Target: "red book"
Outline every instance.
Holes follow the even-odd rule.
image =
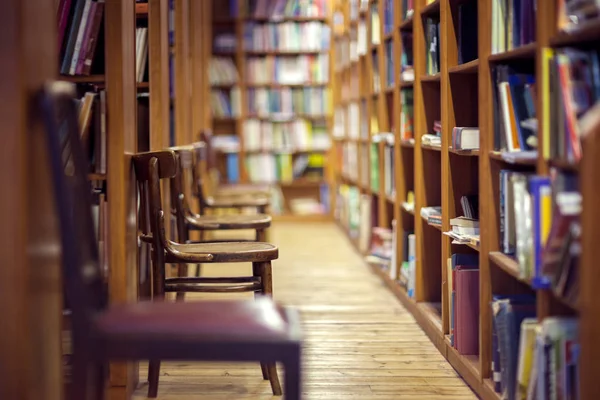
[[[457,269],[455,276],[456,280],[456,303],[455,342],[457,351],[463,355],[475,355],[479,354],[479,269]]]
[[[72,0],[60,0],[60,1],[57,13],[58,27],[58,44],[59,52],[62,48],[63,42],[66,30],[68,23],[68,19],[71,6]]]

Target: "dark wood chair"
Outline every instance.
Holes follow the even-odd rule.
[[[140,153],[132,156],[141,200],[141,240],[151,245],[152,263],[152,297],[156,299],[163,298],[166,292],[176,292],[178,300],[183,300],[184,294],[190,292],[210,292],[214,293],[253,292],[257,295],[272,295],[272,270],[271,261],[278,258],[278,248],[272,244],[261,242],[218,242],[196,243],[177,243],[170,240],[165,236],[164,217],[160,180],[173,180],[179,171],[175,152],[171,150],[162,151]],[[245,277],[187,277],[181,270],[178,277],[170,278],[165,277],[165,264],[179,264],[181,269],[187,264],[220,263],[233,263],[236,262],[252,262],[253,275]],[[281,391],[275,364],[261,363],[263,378],[270,380],[274,395],[280,395]],[[149,372],[149,397],[154,397],[157,391],[160,361],[150,359]]]
[[[65,293],[71,309],[72,347],[72,382],[68,395],[69,400],[99,400],[104,398],[108,362],[121,360],[259,361],[268,364],[273,391],[281,395],[275,368],[275,362],[283,362],[285,369],[286,399],[300,399],[300,353],[301,345],[298,313],[275,304],[265,288],[270,288],[270,260],[276,257],[277,249],[273,246],[253,243],[242,245],[232,255],[227,244],[179,245],[167,241],[162,234],[154,234],[151,239],[155,246],[153,261],[157,271],[164,271],[164,261],[171,260],[203,259],[210,262],[253,260],[261,274],[250,285],[266,293],[253,301],[172,302],[158,301],[108,306],[106,285],[100,269],[91,213],[91,196],[85,173],[86,162],[81,144],[75,107],[73,102],[74,88],[71,84],[60,82],[50,84],[41,92],[38,101],[48,133],[48,144],[62,248]],[[148,164],[148,169],[138,167],[145,175],[149,193],[159,193],[158,176],[173,176],[174,162],[158,163],[162,157],[175,161],[171,152],[158,157],[138,157],[138,165]],[[154,227],[162,230],[163,214],[157,202],[153,201],[148,213]],[[166,283],[158,279],[154,285],[157,292],[164,292]],[[110,269],[134,268],[137,266],[114,266]],[[155,362],[154,376],[158,384],[158,370]],[[56,120],[58,115],[64,116],[65,122]],[[184,280],[178,285],[188,285]]]
[[[193,161],[192,175],[194,183],[194,195],[198,198],[199,212],[203,215],[213,210],[226,208],[233,209],[255,208],[260,213],[266,213],[270,204],[271,190],[269,185],[247,184],[239,184],[221,185],[216,160],[216,152],[212,147],[212,133],[209,129],[200,133],[200,142],[193,143],[195,150]]]

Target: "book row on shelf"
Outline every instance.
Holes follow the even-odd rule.
[[[295,114],[318,116],[325,116],[331,114],[331,106],[332,102],[329,88],[314,87],[292,88],[284,88],[275,89],[253,88],[247,90],[247,108],[249,116],[257,116],[261,117],[266,116],[281,115],[284,119]]]
[[[248,85],[259,84],[277,84],[284,85],[317,84],[326,84],[329,80],[329,55],[326,54],[310,55],[288,56],[251,57],[246,60],[246,80]]]
[[[240,90],[237,86],[229,90],[220,89],[218,90],[215,89],[211,90],[210,99],[212,114],[214,117],[223,118],[235,118],[241,116],[241,97]]]
[[[327,14],[327,0],[248,0],[241,2],[241,10],[238,6],[238,0],[230,0],[230,4],[227,17],[237,17],[238,15],[260,19],[265,19],[276,20],[284,18],[306,18],[325,17]]]
[[[211,85],[232,85],[238,83],[239,78],[239,74],[235,64],[231,58],[215,56],[211,58],[209,66],[208,75],[209,81]]]
[[[106,146],[107,142],[106,121],[106,92],[103,90],[85,92],[81,98],[76,101],[79,111],[79,116],[80,136],[85,147],[88,151],[87,155],[89,160],[90,168],[89,173],[98,174],[105,174],[107,165],[107,150]]]
[[[102,58],[103,46],[98,46],[98,42],[103,42],[102,26],[104,11],[104,0],[97,1],[85,0],[61,0],[58,4],[57,16],[58,22],[58,40],[60,52],[59,58],[60,62],[60,73],[64,75],[91,75],[94,59],[98,57]],[[96,63],[102,65],[102,59]]]
[[[300,22],[268,23],[264,24],[258,23],[248,23],[244,24],[244,48],[246,51],[269,52],[312,52],[327,51],[330,46],[330,37],[331,29],[328,24],[316,21]]]
[[[535,42],[536,38],[536,0],[494,0],[492,3],[492,34],[491,53],[496,54],[512,50],[527,44]]]
[[[254,119],[249,119],[243,122],[243,139],[245,151],[269,151],[286,152],[327,151],[330,147],[330,139],[326,124],[319,122],[314,122],[304,119],[299,119],[289,122],[280,122],[262,121]]]
[[[147,77],[148,49],[148,27],[137,27],[136,30],[136,81],[139,82],[148,81]]]

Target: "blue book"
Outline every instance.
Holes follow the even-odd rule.
[[[237,153],[229,153],[226,155],[227,165],[227,178],[229,183],[239,183],[239,158]]]
[[[550,178],[545,176],[533,176],[529,178],[530,191],[532,198],[533,213],[532,217],[533,229],[533,270],[532,285],[534,289],[545,289],[550,288],[550,279],[542,274],[541,270],[542,266],[542,257],[543,247],[550,230],[551,218],[551,197],[552,195]]]

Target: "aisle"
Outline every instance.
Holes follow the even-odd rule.
[[[384,287],[362,262],[337,226],[323,223],[307,224],[278,223],[272,233],[272,241],[280,246],[280,258],[274,265],[274,290],[276,300],[300,309],[303,318],[305,335],[304,370],[304,390],[306,400],[396,400],[477,399],[474,394],[433,346],[408,312]],[[271,395],[269,381],[263,381],[259,365],[258,364],[165,363],[162,368],[159,395],[160,400],[192,400],[279,399]],[[233,274],[251,267],[231,264],[204,269],[207,274],[214,275],[217,269]],[[135,400],[144,399],[147,388],[145,383],[136,393]],[[140,372],[140,380],[145,380],[146,371],[144,366]]]

